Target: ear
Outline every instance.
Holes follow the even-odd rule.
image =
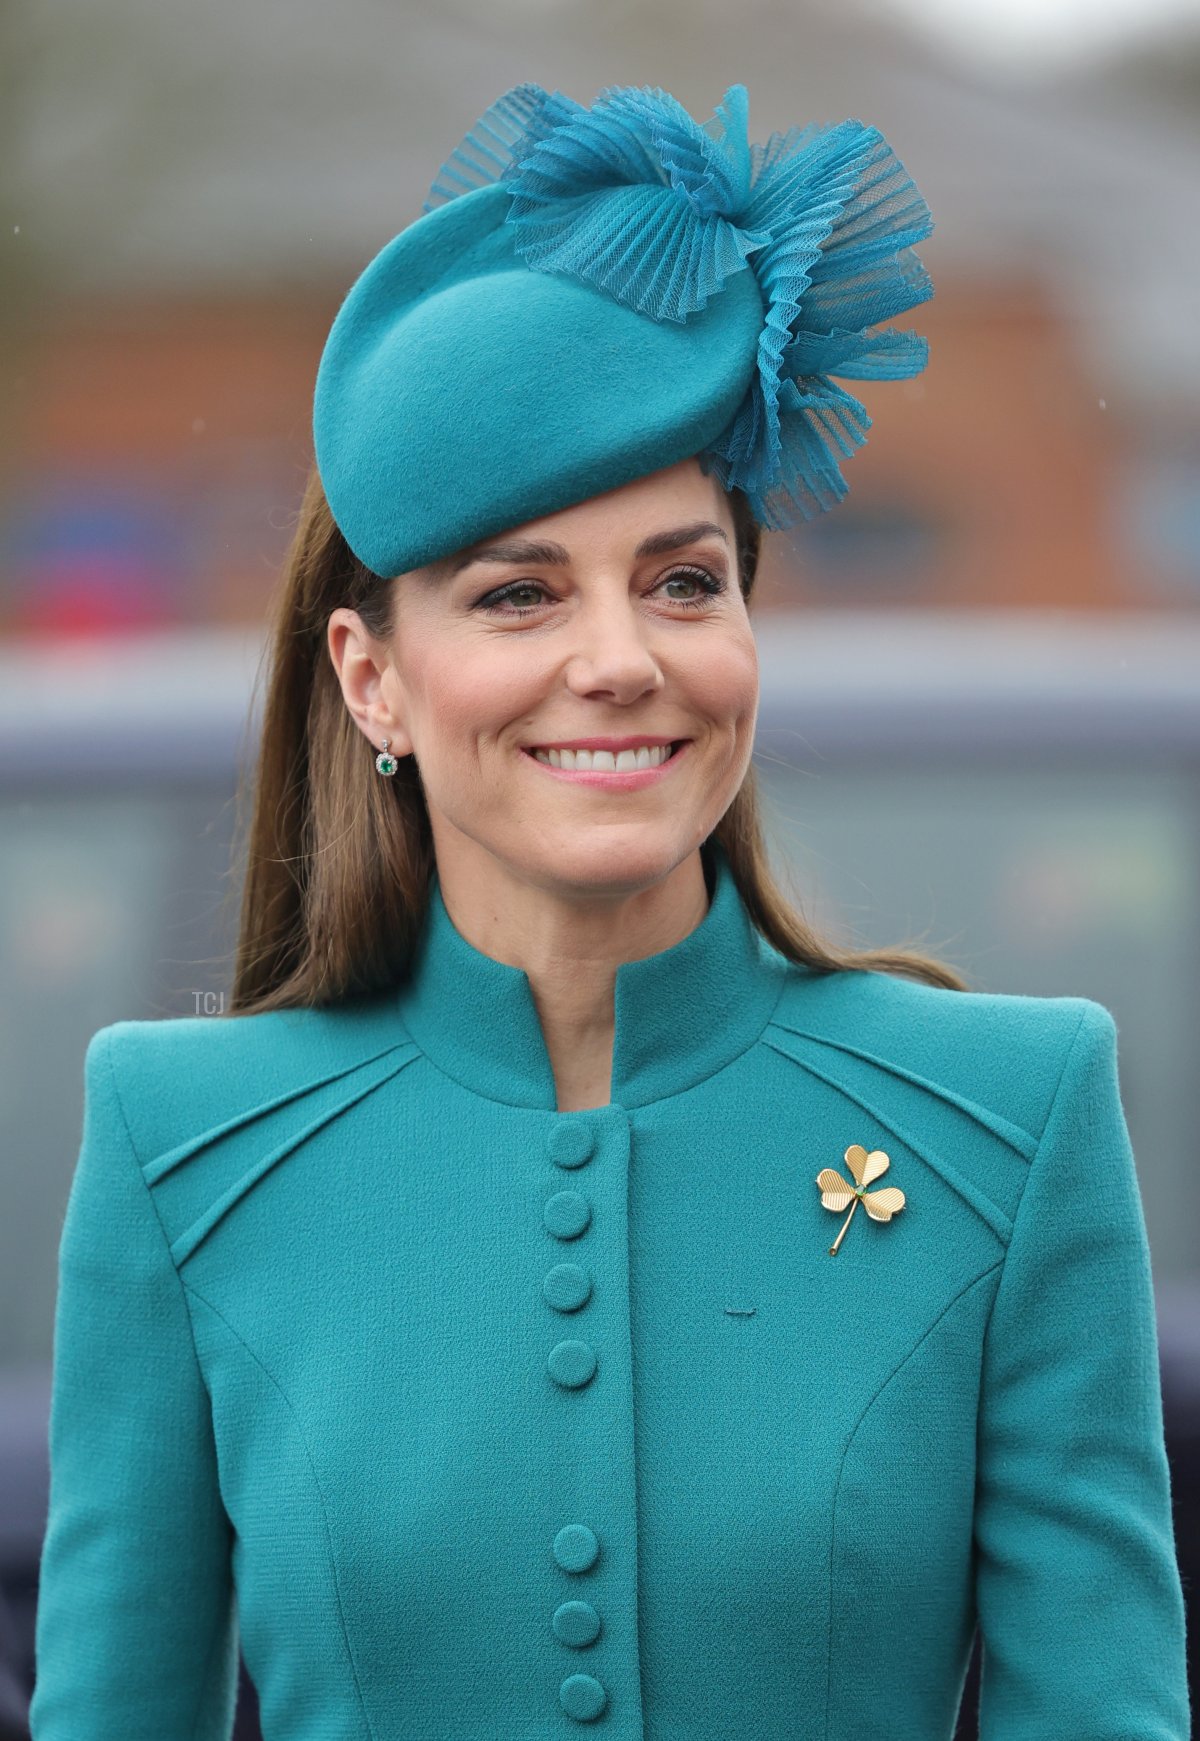
[[[389,741],[389,752],[400,758],[413,752],[413,744],[405,722],[399,676],[383,644],[369,634],[356,611],[340,606],[331,612],[327,627],[327,648],[348,710],[361,731],[377,750],[385,736]]]

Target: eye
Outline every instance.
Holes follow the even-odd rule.
[[[699,595],[688,598],[673,597],[670,601],[686,609],[705,609],[712,598],[724,592],[727,584],[724,578],[699,565],[687,565],[675,568],[657,582],[653,590],[681,580],[692,582],[701,589]],[[482,596],[472,607],[490,614],[520,616],[535,614],[542,607],[538,604],[521,606],[510,603],[513,594],[546,591],[541,582],[525,579],[513,581]],[[501,608],[507,603],[509,608]]]
[[[689,608],[704,608],[709,599],[725,591],[726,584],[724,578],[699,565],[690,565],[675,569],[658,584],[665,585],[680,579],[694,581],[701,589],[700,596],[686,599],[677,598],[673,601]]]
[[[530,580],[510,582],[504,587],[484,595],[472,608],[491,614],[523,616],[536,613],[539,607],[535,605],[525,606],[512,606],[508,611],[501,608],[513,595],[522,592],[544,591],[540,583]]]

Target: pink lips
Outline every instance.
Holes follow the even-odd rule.
[[[655,783],[667,775],[684,756],[691,746],[691,740],[685,740],[666,761],[655,767],[630,770],[590,770],[580,771],[557,768],[548,763],[539,761],[530,750],[523,751],[540,771],[560,780],[601,787],[613,791],[635,790]]]

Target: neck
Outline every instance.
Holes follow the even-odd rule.
[[[700,850],[695,850],[658,883],[631,891],[627,886],[590,886],[586,891],[525,880],[472,841],[438,856],[438,877],[446,909],[456,929],[477,951],[526,972],[554,1075],[560,1112],[604,1105],[610,1102],[614,1036],[614,985],[618,966],[672,948],[699,925],[709,908],[709,894]]]

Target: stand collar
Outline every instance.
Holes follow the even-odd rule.
[[[770,1018],[788,971],[788,961],[757,932],[743,903],[725,852],[714,836],[701,847],[711,885],[708,913],[687,936],[663,952],[618,965],[615,978],[615,1023],[611,1102],[631,1108],[681,1092],[716,1073],[754,1043]],[[484,1097],[519,1106],[552,1111],[558,1109],[554,1077],[528,975],[523,969],[496,960],[470,945],[450,920],[435,872],[409,975],[398,989],[401,1017],[416,1043],[444,1073]]]

